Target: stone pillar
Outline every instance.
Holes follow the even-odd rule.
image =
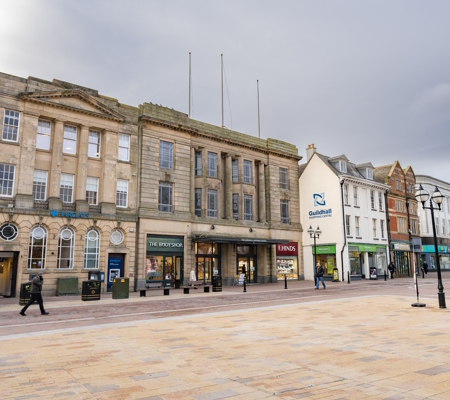
[[[111,132],[107,132],[104,136],[104,147],[103,170],[103,174],[101,186],[102,201],[101,206],[101,214],[116,214],[116,191],[117,187],[116,168],[118,153],[118,134]]]
[[[259,183],[259,191],[258,195],[259,199],[259,221],[263,223],[266,222],[266,199],[265,180],[265,176],[264,172],[265,164],[262,162],[260,162],[258,167]]]
[[[225,176],[225,201],[226,219],[233,220],[233,213],[232,194],[233,190],[232,189],[232,159],[231,155],[226,155]]]
[[[363,254],[364,264],[364,271],[362,271],[365,275],[365,279],[370,279],[369,261],[369,257],[368,252],[364,252]]]
[[[88,154],[89,132],[89,128],[85,126],[82,126],[80,135],[77,171],[76,182],[76,211],[86,212],[90,209],[86,200],[86,188],[88,165]]]
[[[191,147],[190,152],[190,210],[192,217],[195,213],[195,148]]]
[[[19,162],[16,166],[16,173],[15,171],[17,189],[15,197],[15,206],[19,208],[33,208],[34,204],[32,193],[35,161],[36,141],[38,122],[38,116],[27,114],[24,113],[22,127],[19,138],[21,143],[20,154],[20,158]]]
[[[50,182],[49,187],[49,209],[62,210],[62,202],[60,199],[60,189],[61,169],[63,156],[64,124],[62,121],[55,121],[54,126],[55,124],[53,143],[52,147],[52,152],[51,169],[49,179]]]

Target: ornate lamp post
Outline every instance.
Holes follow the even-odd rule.
[[[418,190],[415,195],[417,200],[422,203],[423,209],[429,209],[431,212],[431,216],[433,231],[435,251],[436,262],[438,278],[438,292],[439,308],[446,308],[445,295],[443,286],[442,281],[440,265],[437,240],[434,214],[434,210],[441,210],[441,204],[444,197],[436,185],[435,189],[430,198],[430,194],[420,185]],[[428,199],[430,199],[429,206],[426,208],[425,204]],[[436,208],[433,203],[434,203],[438,206]]]
[[[314,282],[314,286],[316,286],[316,255],[317,251],[316,246],[316,239],[318,239],[322,232],[319,227],[314,231],[311,225],[307,232],[310,234],[310,238],[313,238],[314,240],[314,247],[313,256],[314,262],[313,260]]]

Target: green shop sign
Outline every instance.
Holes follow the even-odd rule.
[[[178,252],[183,253],[184,249],[184,237],[157,237],[147,236],[147,244],[146,248],[147,252]]]
[[[313,254],[335,254],[336,252],[335,245],[325,245],[323,246],[316,246],[316,248],[312,247],[313,251]]]
[[[380,249],[384,249],[387,247],[385,246],[378,246],[374,245],[362,244],[349,243],[348,246],[351,247],[358,247],[359,252],[377,252],[377,248]]]

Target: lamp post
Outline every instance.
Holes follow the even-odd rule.
[[[314,286],[316,286],[316,255],[317,251],[316,246],[316,238],[317,240],[322,232],[319,227],[314,231],[311,225],[307,232],[309,233],[310,237],[314,239],[313,257],[313,261],[314,281]]]
[[[436,262],[438,279],[438,292],[439,308],[446,308],[445,295],[443,286],[442,281],[440,265],[436,232],[434,213],[434,210],[441,210],[441,204],[444,197],[436,186],[434,191],[430,197],[429,192],[424,189],[420,183],[419,189],[416,193],[415,196],[418,201],[422,203],[423,209],[429,209],[431,212],[431,216],[433,231],[434,242]],[[428,199],[430,199],[429,206],[426,208],[425,204]],[[437,209],[433,204],[434,202],[437,206]]]

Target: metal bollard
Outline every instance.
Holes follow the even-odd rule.
[[[423,268],[422,270],[422,277],[424,280],[425,277],[425,273]]]
[[[246,293],[247,292],[246,283],[246,277],[244,277],[244,287],[243,292]]]
[[[288,289],[287,284],[287,274],[285,274],[285,285],[284,289]]]
[[[387,274],[385,270],[384,273],[384,281],[387,281]]]
[[[347,274],[348,280],[348,284],[350,284],[350,274],[348,270]]]

